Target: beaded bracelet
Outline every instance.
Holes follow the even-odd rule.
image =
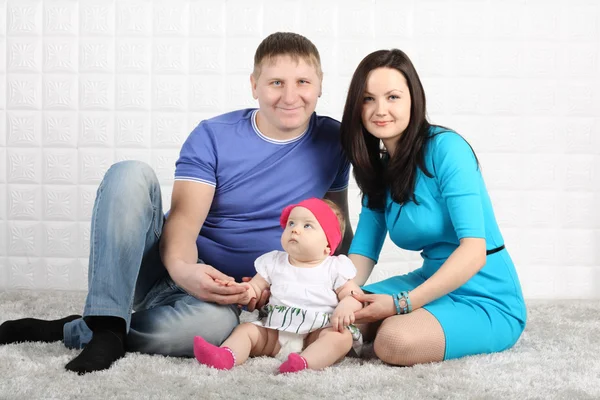
[[[397,296],[398,303],[400,307],[400,311],[399,314],[406,314],[412,312],[412,305],[409,296],[409,292],[407,291],[401,291]]]
[[[401,309],[399,303],[398,296],[399,295],[395,293],[393,294],[392,295],[393,299],[396,310],[396,313],[397,315],[401,313]]]

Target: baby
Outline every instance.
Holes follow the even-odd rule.
[[[349,295],[352,291],[359,291],[358,287],[352,280],[356,274],[356,268],[345,255],[332,256],[342,239],[345,223],[338,207],[330,201],[312,198],[284,208],[279,222],[284,230],[280,241],[285,251],[273,251],[261,256],[255,261],[256,275],[247,283],[240,284],[247,286],[248,297],[241,303],[246,304],[253,298],[257,298],[263,290],[270,287],[271,297],[266,307],[267,315],[260,320],[239,325],[220,347],[214,346],[197,335],[194,339],[194,354],[200,363],[219,369],[230,369],[245,362],[249,356],[270,356],[286,360],[278,367],[281,373],[295,372],[307,369],[320,369],[331,365],[345,356],[352,347],[354,337],[360,334],[354,325],[354,312],[362,308],[362,304]],[[239,284],[234,282],[219,282],[223,284]]]

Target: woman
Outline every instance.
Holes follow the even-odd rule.
[[[422,267],[408,274],[394,277],[363,287],[366,294],[355,294],[356,299],[368,305],[354,314],[358,323],[369,323],[366,333],[375,331],[374,352],[384,362],[396,365],[411,365],[461,357],[468,355],[501,351],[514,345],[525,327],[526,310],[518,277],[499,230],[475,154],[469,144],[458,134],[446,128],[428,124],[425,96],[419,77],[410,60],[401,50],[377,50],[364,58],[353,75],[346,102],[341,126],[343,146],[354,168],[354,176],[363,196],[363,205],[357,229],[349,254],[358,271],[355,281],[361,286],[365,283],[377,261],[387,232],[395,244],[403,249],[420,250],[424,261]]]

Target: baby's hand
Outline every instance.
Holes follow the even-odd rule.
[[[242,286],[246,288],[246,290],[243,294],[243,297],[240,299],[239,304],[242,305],[248,305],[251,300],[255,298],[253,289],[250,285],[250,284],[243,282],[245,283],[236,283],[236,285],[238,285]]]
[[[344,329],[355,322],[355,318],[354,314],[355,308],[351,303],[341,301],[338,305],[334,311],[331,320],[332,328],[339,332],[343,332]]]

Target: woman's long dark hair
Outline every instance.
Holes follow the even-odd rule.
[[[394,201],[401,204],[411,200],[416,203],[414,192],[418,166],[429,177],[433,176],[426,168],[424,158],[424,149],[429,136],[430,125],[426,118],[426,103],[425,94],[419,77],[411,61],[405,53],[397,49],[376,51],[366,56],[357,67],[350,84],[341,123],[341,135],[342,145],[353,166],[354,176],[363,196],[368,196],[368,208],[380,209],[384,208],[387,188],[389,188]],[[369,133],[362,123],[362,113],[364,94],[369,73],[376,68],[389,68],[398,70],[405,78],[410,92],[411,100],[410,120],[406,129],[399,138],[394,154],[384,161],[379,139]]]

